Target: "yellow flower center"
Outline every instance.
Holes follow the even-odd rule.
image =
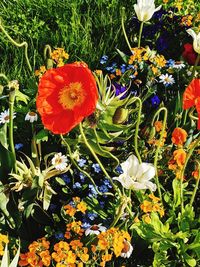
[[[79,82],[73,82],[75,83],[70,83],[69,85],[64,87],[59,93],[59,102],[63,107],[64,109],[68,109],[72,110],[75,106],[80,106],[84,101],[86,96],[84,92],[82,84]]]

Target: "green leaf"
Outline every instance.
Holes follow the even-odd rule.
[[[13,154],[0,143],[0,179],[3,183],[7,183],[8,175],[11,171],[14,166],[14,161]]]
[[[46,141],[44,142],[48,141],[48,131],[44,129],[40,131],[36,134],[35,139],[36,139],[36,143],[42,142]]]
[[[0,143],[6,148],[8,148],[7,139],[7,124],[5,123],[0,129]]]
[[[58,183],[59,184],[65,186],[66,185],[64,180],[62,178],[58,177],[55,178],[55,179]]]
[[[0,267],[9,267],[10,260],[8,248],[8,247],[7,243],[4,250],[4,253],[2,259],[1,266]]]
[[[180,188],[180,182],[179,180],[175,178],[172,183],[173,190],[174,194],[174,202],[173,200],[174,207],[178,207],[181,203]]]
[[[25,103],[26,105],[28,103],[29,97],[23,93],[18,90],[16,90],[16,101],[21,101]]]
[[[195,267],[197,263],[196,264],[196,260],[186,253],[185,252],[183,256],[184,258],[184,259],[189,266],[191,267]]]
[[[118,49],[116,49],[119,54],[124,62],[124,63],[128,64],[128,62],[129,56],[128,56],[120,50]]]
[[[53,194],[51,190],[49,190],[46,186],[44,190],[43,203],[43,209],[46,210],[48,209],[50,204],[51,200]]]

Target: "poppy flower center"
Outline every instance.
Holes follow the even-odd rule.
[[[75,83],[71,83],[60,90],[58,98],[60,99],[58,100],[64,109],[72,109],[76,106],[77,106],[81,105],[84,101],[86,96],[84,92],[82,84],[79,82],[73,82]]]

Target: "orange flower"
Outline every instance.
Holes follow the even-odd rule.
[[[178,145],[184,145],[182,144],[186,141],[187,137],[187,132],[183,129],[178,127],[176,128],[175,128],[172,134],[172,139],[171,139],[173,144]]]
[[[75,62],[77,63],[67,64],[61,67],[54,69],[47,70],[45,74],[41,78],[39,82],[38,95],[36,102],[37,108],[41,116],[42,121],[45,127],[46,128],[56,134],[65,134],[67,133],[76,126],[86,117],[92,114],[95,110],[98,97],[98,93],[96,83],[91,71],[89,69],[85,63]]]
[[[194,106],[195,106],[198,114],[198,123],[197,128],[200,129],[200,79],[193,79],[186,89],[183,95],[183,107],[184,109],[188,109]]]
[[[162,121],[155,121],[154,126],[156,130],[156,132],[160,132],[162,130],[163,126],[163,125]]]
[[[174,159],[176,162],[178,166],[182,168],[185,162],[186,158],[186,152],[182,149],[177,149],[179,150],[175,150],[173,154],[174,158]]]

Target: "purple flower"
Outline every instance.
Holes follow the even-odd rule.
[[[117,96],[123,93],[127,90],[126,86],[123,86],[115,82],[112,84],[112,86],[115,91],[115,95]],[[124,95],[119,98],[122,99],[123,99],[127,97],[127,93],[124,94]]]
[[[157,95],[153,96],[150,100],[153,108],[154,107],[158,107],[160,103],[160,100],[158,96]]]

